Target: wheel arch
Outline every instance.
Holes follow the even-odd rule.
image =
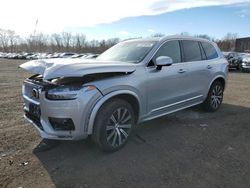
[[[214,79],[210,86],[210,88],[212,84],[217,81],[221,82],[223,86],[223,89],[225,89],[226,83],[225,79],[222,77],[216,77],[218,78]]]
[[[226,86],[227,81],[226,83],[226,78],[221,75],[219,75],[215,77],[210,83],[208,89],[206,93],[206,98],[207,96],[209,91],[212,85],[215,81],[219,81],[223,84],[224,90]]]
[[[88,127],[87,131],[88,135],[92,134],[93,132],[94,125],[96,116],[98,112],[102,105],[103,105],[107,102],[112,99],[117,98],[123,99],[129,102],[132,106],[135,112],[136,118],[136,123],[138,120],[140,115],[140,111],[141,107],[140,106],[140,102],[139,98],[137,94],[131,91],[127,90],[118,90],[120,91],[115,91],[110,93],[106,95],[98,101],[92,110],[91,110],[88,123],[87,122]]]

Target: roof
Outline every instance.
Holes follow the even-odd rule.
[[[195,37],[182,35],[170,35],[168,36],[160,37],[156,37],[140,38],[133,39],[123,40],[126,41],[139,41],[152,42],[163,41],[171,39],[181,39],[196,40],[210,42],[212,41],[207,40],[207,39]]]

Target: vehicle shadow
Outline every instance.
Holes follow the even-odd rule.
[[[209,113],[203,112],[197,107],[192,108],[144,123],[136,128],[135,132],[126,146],[121,150],[114,153],[105,153],[101,151],[88,139],[84,141],[62,141],[60,145],[56,145],[49,150],[42,152],[38,152],[34,149],[34,153],[47,171],[56,187],[235,187],[237,186],[244,187],[250,184],[249,176],[250,169],[249,165],[250,145],[250,108],[242,107],[229,104],[223,104],[220,110],[215,113]]]

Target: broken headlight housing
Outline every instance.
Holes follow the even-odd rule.
[[[59,87],[58,87],[51,89],[46,92],[46,98],[52,100],[71,100],[76,99],[79,93],[83,87],[81,86],[61,86]]]

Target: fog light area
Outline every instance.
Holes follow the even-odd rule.
[[[59,118],[49,117],[49,121],[52,126],[54,130],[75,130],[75,127],[73,122],[72,119],[68,118]]]

